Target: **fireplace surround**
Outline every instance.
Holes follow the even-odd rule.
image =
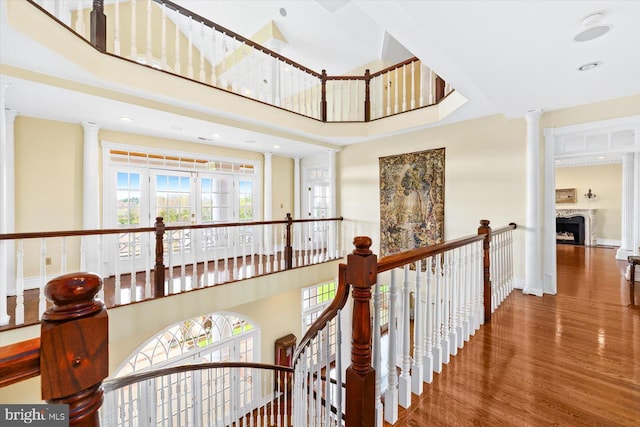
[[[597,242],[595,229],[596,221],[596,209],[556,209],[556,227],[558,227],[558,218],[569,219],[578,217],[582,217],[584,221],[584,243],[573,243],[576,244],[583,244],[586,246],[596,246]],[[562,227],[571,228],[575,229],[575,225],[568,225],[572,222],[559,221],[563,223]]]

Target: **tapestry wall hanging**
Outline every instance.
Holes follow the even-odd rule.
[[[444,192],[445,148],[379,158],[380,170],[380,200],[381,238],[380,255],[384,256],[408,250],[443,242],[444,228]]]

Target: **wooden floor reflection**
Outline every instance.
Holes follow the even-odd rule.
[[[503,425],[526,426],[636,426],[640,425],[640,307],[630,305],[629,285],[622,275],[627,262],[615,261],[615,249],[559,245],[558,250],[558,295],[538,297],[523,295],[521,291],[514,291],[497,311],[490,324],[484,326],[444,369],[442,374],[436,374],[433,383],[425,387],[425,393],[419,398],[414,397],[411,407],[400,411],[398,426],[460,426],[471,425],[496,426]],[[640,302],[640,286],[636,286],[635,302]]]

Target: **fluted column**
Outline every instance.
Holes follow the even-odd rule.
[[[99,143],[98,134],[100,127],[96,123],[90,122],[82,122],[82,126],[84,130],[83,163],[83,229],[100,229],[100,203],[99,196],[100,192],[98,175],[96,172],[99,168]],[[83,248],[85,256],[85,264],[83,271],[91,271],[100,274],[98,239],[94,236],[85,236],[83,239]]]
[[[12,110],[6,110],[6,95],[10,84],[8,80],[0,79],[0,233],[10,233],[15,231],[15,178],[14,123],[16,113]],[[10,317],[7,312],[7,301],[8,287],[15,282],[15,275],[13,242],[5,241],[0,241],[0,325],[5,325],[9,323]]]
[[[541,235],[542,225],[540,211],[541,206],[540,183],[540,141],[539,120],[543,110],[533,110],[525,115],[527,126],[526,155],[526,218],[525,241],[525,278],[524,293],[542,296],[543,290],[541,267]]]
[[[616,254],[616,259],[621,260],[626,260],[628,256],[633,255],[634,250],[633,246],[634,238],[634,179],[635,175],[634,168],[634,153],[626,153],[622,155],[622,204],[621,235],[621,245]]]

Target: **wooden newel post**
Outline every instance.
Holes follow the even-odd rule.
[[[163,253],[164,249],[163,244],[165,229],[165,225],[163,222],[163,217],[156,217],[155,228],[156,243],[155,244],[155,256],[154,279],[154,297],[165,296],[165,267],[163,263]]]
[[[69,420],[71,426],[99,426],[98,410],[103,402],[102,380],[108,376],[108,317],[104,303],[95,297],[102,286],[102,280],[98,275],[91,273],[71,273],[53,279],[45,286],[45,295],[54,305],[43,314],[41,325],[41,339],[40,362],[42,399],[49,403],[69,405]]]
[[[369,69],[365,69],[365,90],[364,113],[365,114],[364,121],[369,122],[371,117],[371,113],[370,90],[370,82],[371,78]]]
[[[106,16],[104,13],[104,0],[93,0],[93,8],[90,14],[90,43],[102,52],[106,52]]]
[[[437,103],[442,99],[444,98],[445,94],[445,82],[440,76],[436,76],[435,85],[435,103]]]
[[[372,360],[370,303],[371,297],[371,287],[376,283],[377,269],[377,256],[371,253],[370,247],[372,242],[370,238],[365,236],[354,237],[354,244],[356,248],[347,258],[347,283],[353,287],[352,295],[354,302],[352,322],[352,341],[351,366],[346,369],[346,417],[345,421],[347,427],[369,427],[375,425],[375,371],[371,365]]]
[[[286,244],[284,249],[285,263],[285,269],[288,270],[293,268],[292,263],[293,258],[292,237],[292,228],[293,220],[291,214],[287,212],[285,220],[287,220],[286,229]]]
[[[484,307],[484,321],[487,322],[491,320],[492,302],[490,270],[490,251],[491,233],[490,220],[480,220],[480,225],[478,229],[478,235],[484,235],[483,246],[483,259]]]
[[[326,123],[327,119],[327,96],[326,92],[327,76],[326,70],[323,69],[321,79],[321,121]]]

